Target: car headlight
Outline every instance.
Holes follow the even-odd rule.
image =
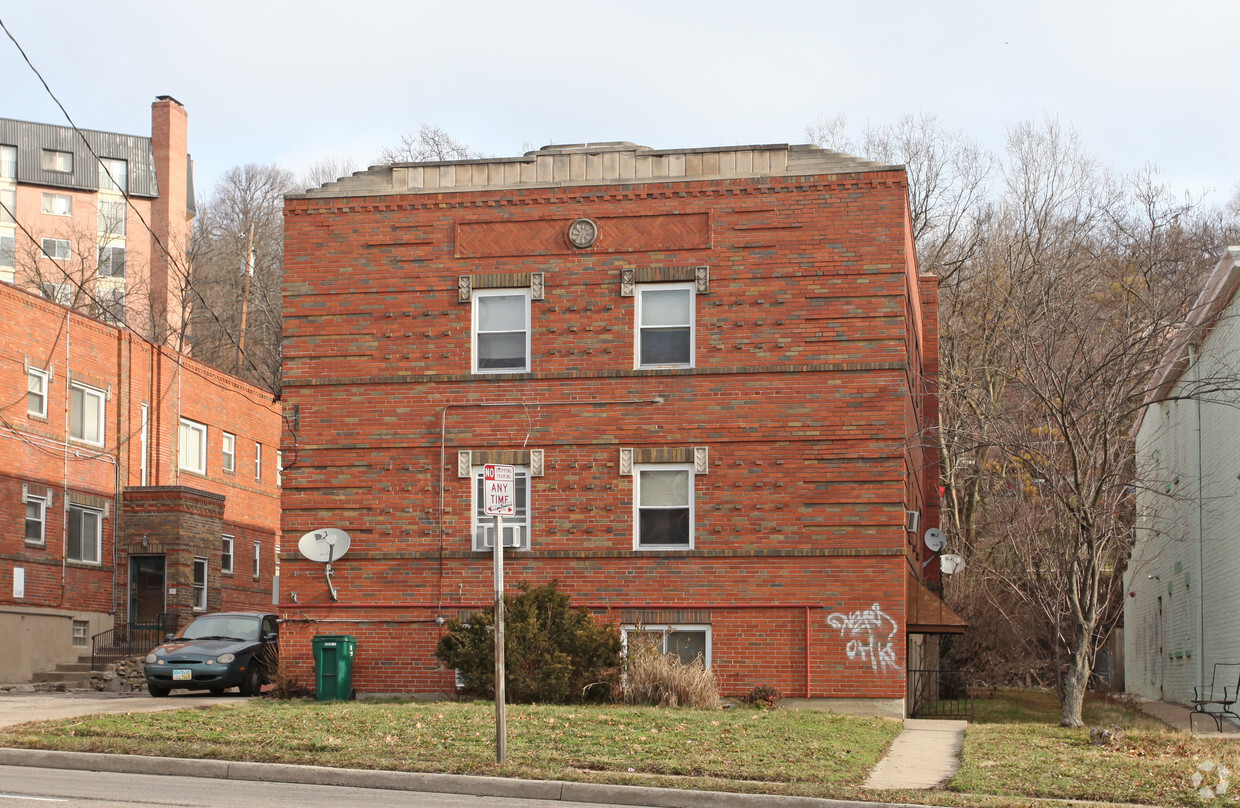
[[[227,653],[221,655],[216,658],[216,661],[222,664],[226,664],[230,663],[235,660],[235,655],[231,653]]]
[[[157,660],[157,656],[153,653],[149,653],[145,659],[146,664],[155,664]]]

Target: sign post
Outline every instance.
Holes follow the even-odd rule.
[[[495,695],[496,723],[496,746],[497,764],[506,763],[505,654],[504,623],[503,542],[503,515],[515,516],[515,468],[510,465],[486,464],[483,479],[484,515],[494,515],[493,550],[494,579]]]

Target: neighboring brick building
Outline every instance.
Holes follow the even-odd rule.
[[[958,621],[922,583],[923,569],[938,570],[921,537],[937,520],[936,280],[916,273],[904,171],[803,145],[657,151],[625,142],[544,148],[523,157],[375,167],[286,201],[284,391],[287,419],[283,543],[289,549],[309,530],[337,526],[352,535],[352,550],[334,565],[339,601],[331,602],[322,566],[286,552],[281,559],[286,656],[310,679],[310,635],[350,632],[359,638],[353,685],[362,692],[441,692],[453,690],[453,672],[438,668],[433,652],[442,620],[491,602],[490,517],[481,516],[479,475],[487,462],[517,465],[518,515],[508,521],[507,583],[557,581],[574,601],[624,629],[659,632],[667,649],[689,659],[701,652],[728,695],[744,694],[757,685],[881,712],[903,714],[909,658],[921,659],[924,633],[959,629]]]
[[[186,319],[185,266],[180,257],[187,253],[194,207],[191,161],[187,149],[187,115],[183,106],[170,96],[161,96],[153,103],[151,137],[84,130],[0,118],[0,279],[111,322],[123,322],[143,336],[165,344],[181,345],[179,334]]]
[[[134,335],[0,282],[0,530],[0,634],[6,647],[0,657],[0,681],[19,681],[90,652],[91,636],[131,621],[154,625],[166,614],[167,626],[185,622],[197,612],[225,608],[269,608],[272,599],[279,507],[277,451],[282,419],[271,394]]]
[[[1123,663],[1126,690],[1145,697],[1184,704],[1191,702],[1196,685],[1209,685],[1214,663],[1237,663],[1240,627],[1240,499],[1235,495],[1240,474],[1240,411],[1226,398],[1233,389],[1240,348],[1240,298],[1240,247],[1230,247],[1210,276],[1150,385],[1149,402],[1135,429],[1138,478],[1134,545],[1125,576]]]

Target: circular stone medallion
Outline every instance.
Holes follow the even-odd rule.
[[[581,218],[572,222],[569,226],[567,232],[569,242],[575,247],[581,249],[592,246],[596,241],[598,234],[597,224],[586,218]]]

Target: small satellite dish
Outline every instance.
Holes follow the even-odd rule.
[[[940,569],[943,574],[950,575],[963,570],[965,567],[965,559],[958,555],[947,554],[939,556]]]
[[[945,547],[946,541],[945,533],[940,528],[928,528],[924,535],[924,541],[927,547],[933,552],[939,552]]]
[[[309,560],[328,564],[343,557],[348,550],[351,542],[349,534],[335,527],[311,531],[300,538],[298,546],[300,553]]]

